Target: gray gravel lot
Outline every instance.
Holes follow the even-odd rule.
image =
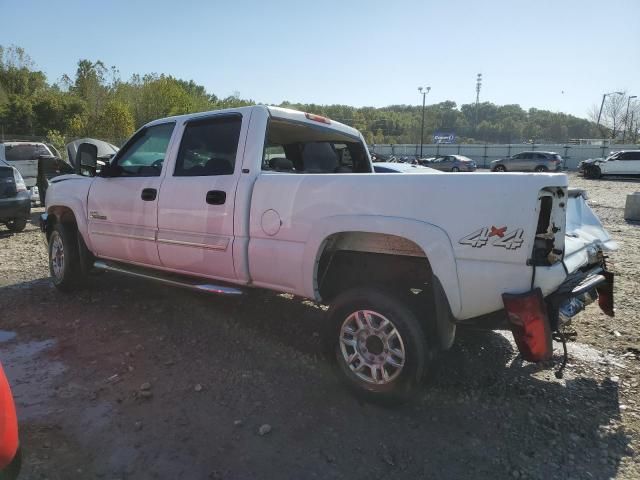
[[[508,332],[461,331],[452,350],[442,355],[415,402],[392,410],[359,403],[343,389],[322,357],[320,334],[323,310],[307,300],[257,291],[238,299],[211,297],[108,274],[93,276],[83,291],[65,296],[54,289],[48,281],[46,250],[35,224],[19,235],[0,228],[0,358],[12,383],[20,417],[25,479],[99,479],[402,478],[451,478],[474,479],[515,478],[640,479],[640,300],[640,226],[623,221],[624,195],[640,189],[640,181],[586,180],[571,174],[571,185],[587,189],[596,212],[621,246],[610,258],[616,277],[617,316],[610,320],[593,305],[574,322],[577,339],[569,344],[570,363],[563,380],[554,378],[554,367],[520,362]],[[557,362],[562,348],[555,344]]]

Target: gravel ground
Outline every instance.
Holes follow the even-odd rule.
[[[639,311],[640,226],[623,221],[624,196],[640,188],[638,182],[618,180],[590,181],[571,175],[571,185],[588,189],[593,207],[621,247],[609,259],[616,274],[616,319],[607,318],[593,304],[573,322],[578,337],[569,344],[570,361],[563,380],[555,379],[553,365],[541,366],[520,361],[508,332],[461,331],[452,350],[442,355],[414,403],[394,409],[359,404],[338,382],[321,356],[320,324],[324,314],[316,304],[289,296],[257,291],[239,299],[211,297],[107,274],[93,276],[83,292],[61,295],[48,283],[45,246],[34,224],[19,235],[0,229],[0,358],[13,385],[21,423],[21,440],[25,455],[22,479],[99,479],[400,478],[450,478],[473,479],[515,478],[640,479],[640,346]],[[556,362],[560,360],[561,347],[556,344]]]

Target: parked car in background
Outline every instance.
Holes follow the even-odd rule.
[[[6,225],[8,229],[14,232],[19,232],[24,229],[30,216],[31,202],[30,194],[19,171],[7,162],[0,159],[0,222]]]
[[[379,173],[442,173],[437,170],[419,165],[405,163],[385,162],[378,162],[373,164],[374,172]]]
[[[21,465],[21,454],[19,445],[18,428],[15,405],[10,387],[0,363],[0,480],[14,480],[18,476]]]
[[[95,145],[97,151],[96,153],[99,166],[104,164],[120,150],[117,146],[101,140],[90,138],[80,138],[82,139],[77,139],[67,144],[66,148],[69,162],[75,169],[76,165],[76,158],[79,146],[86,143]]]
[[[455,172],[472,172],[477,169],[477,165],[475,161],[463,155],[446,155],[433,158],[423,159],[419,161],[421,165],[442,171]]]
[[[34,201],[41,198],[36,188],[38,184],[38,166],[40,158],[60,158],[60,154],[52,145],[40,142],[12,141],[0,143],[0,159],[5,160],[18,169]]]
[[[640,175],[640,150],[627,150],[615,152],[604,158],[588,159],[580,162],[578,166],[579,171],[586,177],[596,179],[604,175]]]
[[[561,170],[563,160],[561,156],[555,152],[537,151],[525,151],[506,158],[495,160],[491,162],[490,167],[491,171],[498,172],[512,171],[523,172],[555,172]]]

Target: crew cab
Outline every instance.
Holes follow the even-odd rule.
[[[602,307],[612,312],[611,277],[605,268],[603,252],[616,247],[584,200],[585,192],[569,190],[565,174],[419,173],[375,173],[362,135],[351,127],[317,115],[275,107],[253,106],[160,119],[143,126],[95,176],[96,148],[81,144],[76,167],[83,174],[62,175],[51,180],[41,225],[48,241],[50,269],[54,285],[65,292],[78,287],[92,267],[212,293],[237,295],[252,287],[283,291],[329,305],[325,335],[339,374],[354,391],[370,400],[387,402],[405,399],[427,371],[436,352],[451,347],[458,323],[466,322],[510,324],[524,358],[535,361],[551,358],[551,335],[601,292]]]

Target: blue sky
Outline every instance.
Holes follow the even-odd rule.
[[[98,60],[117,67],[125,80],[133,73],[164,73],[195,81],[220,97],[239,92],[241,96],[265,103],[291,102],[380,106],[421,102],[416,86],[431,85],[428,104],[450,99],[460,104],[475,101],[475,76],[480,71],[484,78],[480,99],[500,104],[514,103],[584,116],[604,92],[623,89],[640,96],[640,0],[528,0],[483,0],[309,1],[251,0],[217,1],[64,1],[0,0],[0,44],[23,46],[52,82],[65,73],[73,74],[79,58]]]

